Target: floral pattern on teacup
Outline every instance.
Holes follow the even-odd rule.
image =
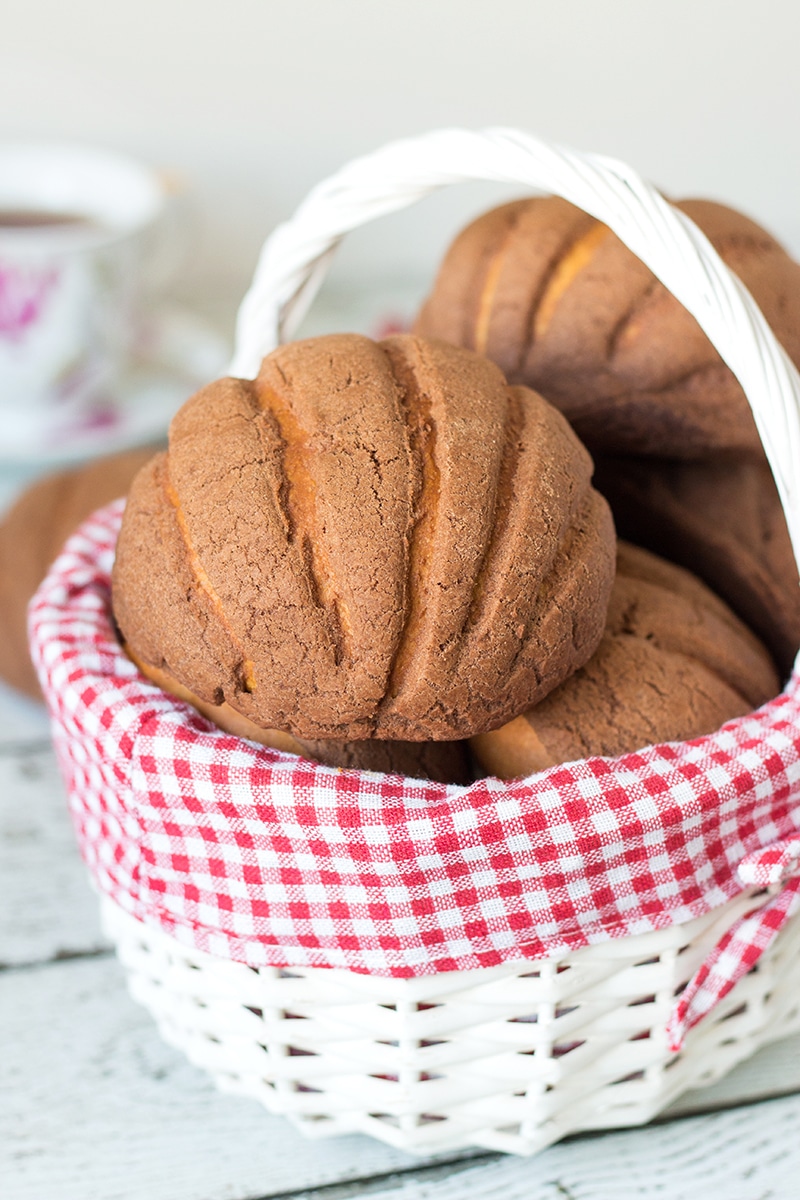
[[[49,295],[59,280],[59,272],[56,267],[48,266],[44,268],[24,267],[0,262],[0,337],[19,342],[25,334],[39,319]]]

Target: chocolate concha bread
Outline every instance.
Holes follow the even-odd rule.
[[[725,460],[703,463],[608,458],[598,460],[594,484],[609,499],[620,535],[689,569],[706,582],[766,644],[784,677],[789,674],[800,645],[800,578],[778,492],[767,462]]]
[[[36,590],[67,539],[94,510],[126,494],[132,479],[154,452],[153,446],[127,451],[100,459],[80,467],[48,475],[26,489],[0,522],[0,678],[31,697],[42,698],[37,678],[29,653],[27,631],[27,607]]]
[[[144,675],[160,687],[194,706],[205,717],[227,732],[263,745],[332,766],[397,774],[417,779],[426,779],[448,784],[465,785],[473,781],[473,768],[466,741],[406,742],[372,739],[357,741],[312,740],[295,738],[280,730],[262,728],[226,704],[216,705],[205,703],[163,671],[137,662]]]
[[[503,723],[545,695],[591,655],[602,634],[614,568],[615,539],[608,506],[590,484],[592,461],[559,413],[528,389],[509,387],[495,364],[465,350],[403,334],[378,343],[356,335],[335,335],[282,346],[265,359],[257,380],[222,379],[195,395],[172,420],[168,454],[157,457],[134,482],[120,535],[113,577],[113,609],[125,640],[139,661],[164,670],[204,702],[229,705],[256,724],[306,739],[453,740]]]
[[[778,693],[779,680],[766,649],[719,598],[689,572],[622,541],[618,545],[618,565],[604,637],[589,662],[539,704],[504,727],[473,738],[470,746],[483,769],[504,779],[523,776],[552,765],[589,756],[616,756],[662,742],[686,740],[712,732],[725,722],[750,711]]]
[[[433,289],[416,322],[416,332],[483,352],[500,365],[510,382],[534,387],[562,410],[591,451],[692,459],[723,451],[762,455],[759,439],[744,392],[696,322],[631,251],[604,225],[558,197],[536,197],[504,205],[483,215],[458,236],[445,256]],[[714,202],[688,199],[677,204],[705,233],[720,255],[750,290],[790,357],[800,366],[800,268],[771,236],[744,215]]]

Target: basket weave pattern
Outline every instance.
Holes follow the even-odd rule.
[[[656,747],[615,760],[589,759],[508,784],[489,779],[466,789],[319,766],[230,737],[143,680],[116,643],[110,612],[109,573],[121,508],[102,511],[70,540],[31,607],[32,647],[51,712],[79,839],[135,993],[155,1014],[163,1033],[226,1086],[252,1094],[314,1134],[360,1129],[411,1150],[476,1145],[528,1153],[574,1130],[646,1121],[686,1087],[716,1078],[759,1044],[798,1027],[800,861],[800,678],[758,712],[692,742]],[[507,130],[481,135],[450,131],[387,148],[322,185],[266,245],[253,286],[242,307],[234,372],[248,376],[309,303],[338,239],[349,228],[460,178],[511,179],[555,189],[611,225],[690,309],[746,387],[780,490],[793,540],[800,546],[800,512],[794,463],[800,460],[800,381],[751,300],[694,227],[622,165],[569,154]]]
[[[252,1096],[312,1137],[363,1131],[406,1151],[443,1151],[469,1145],[528,1155],[575,1131],[643,1124],[688,1088],[712,1083],[759,1046],[800,1029],[800,921],[792,922],[707,1020],[690,1032],[680,1055],[670,1053],[664,1030],[675,996],[723,931],[749,904],[745,897],[687,925],[611,942],[558,959],[404,980],[309,968],[251,968],[193,950],[132,918],[107,899],[103,905],[104,927],[117,945],[133,996],[152,1013],[165,1040],[184,1051],[192,1062],[210,1072],[221,1089]]]

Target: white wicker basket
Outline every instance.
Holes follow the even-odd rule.
[[[664,1030],[676,995],[721,936],[754,902],[748,891],[723,907],[690,923],[593,946],[553,959],[399,981],[319,968],[252,968],[189,949],[104,900],[104,920],[128,971],[132,992],[154,1015],[164,1036],[210,1072],[221,1087],[258,1097],[271,1111],[285,1114],[312,1136],[359,1130],[413,1152],[476,1146],[529,1154],[574,1131],[647,1122],[685,1089],[713,1081],[763,1043],[800,1028],[800,918],[792,919],[756,966],[688,1038],[680,1054],[670,1052]],[[404,206],[442,185],[472,179],[507,180],[560,194],[608,224],[691,311],[745,387],[777,481],[794,545],[800,548],[800,503],[794,463],[800,462],[799,378],[744,288],[732,277],[699,231],[624,165],[559,150],[514,131],[445,131],[390,146],[348,167],[312,193],[290,223],[278,229],[265,246],[252,288],[242,306],[232,373],[253,378],[263,355],[296,327],[342,234],[370,218]]]
[[[619,939],[549,960],[399,980],[317,968],[252,968],[201,953],[130,917],[107,899],[103,901],[104,925],[126,969],[131,994],[152,1013],[165,1040],[184,1051],[192,1062],[210,1072],[221,1089],[251,1095],[313,1137],[362,1131],[404,1150],[426,1153],[475,1146],[519,1154],[531,1154],[573,1132],[646,1123],[687,1089],[714,1082],[761,1045],[800,1029],[800,920],[795,918],[710,1017],[689,1033],[680,1055],[670,1054],[664,1032],[676,996],[724,931],[752,904],[750,893],[708,916],[661,931]]]

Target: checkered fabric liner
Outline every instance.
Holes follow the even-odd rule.
[[[406,977],[546,957],[596,942],[689,921],[749,888],[764,886],[753,907],[721,940],[679,998],[669,1031],[674,1045],[750,969],[800,903],[800,678],[796,670],[785,692],[758,711],[694,741],[655,746],[614,760],[598,758],[569,763],[509,784],[490,778],[463,788],[394,776],[325,767],[227,735],[185,705],[148,683],[119,649],[110,610],[110,572],[123,502],[98,512],[70,539],[31,605],[32,650],[54,721],[55,738],[83,854],[99,889],[135,917],[200,950],[253,965],[336,967],[386,976]]]

